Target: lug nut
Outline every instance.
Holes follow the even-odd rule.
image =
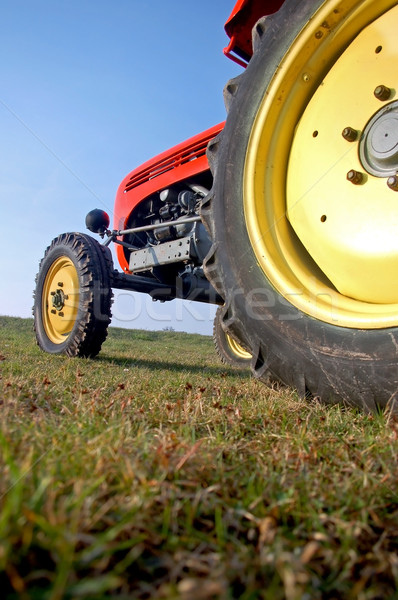
[[[363,175],[362,173],[355,170],[350,170],[347,174],[347,180],[356,185],[358,185],[362,183],[363,179]]]
[[[350,142],[354,142],[357,139],[358,135],[358,131],[350,127],[346,127],[342,132],[342,135],[345,140]]]
[[[57,286],[58,285],[59,288],[60,286],[62,289],[63,286],[63,282],[58,282]]]
[[[394,191],[398,191],[398,179],[397,175],[392,175],[394,176],[390,176],[387,180],[387,184],[390,189]]]
[[[375,88],[374,92],[374,96],[381,101],[385,101],[389,99],[391,96],[392,90],[386,86],[382,85],[380,85]]]

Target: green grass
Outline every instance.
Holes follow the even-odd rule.
[[[0,471],[0,591],[6,599],[156,598],[190,600],[231,599],[398,599],[398,512],[397,477],[398,421],[389,414],[368,415],[352,409],[300,400],[292,390],[270,390],[244,372],[219,365],[211,338],[189,334],[112,329],[100,355],[96,360],[72,359],[44,354],[35,346],[31,320],[2,317],[0,321],[1,386]]]

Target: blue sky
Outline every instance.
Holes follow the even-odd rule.
[[[0,314],[31,317],[32,293],[38,265],[46,247],[54,237],[65,231],[84,231],[85,213],[97,206],[112,214],[115,193],[122,178],[135,167],[160,152],[225,119],[222,90],[226,81],[242,70],[223,55],[222,50],[228,41],[223,27],[234,5],[234,0],[177,0],[173,2],[124,0],[2,0],[0,27],[0,131],[0,198],[2,217],[0,268],[1,281]],[[159,305],[145,296],[122,293],[116,296],[113,325],[149,329],[167,328],[211,334],[214,306],[176,302]]]

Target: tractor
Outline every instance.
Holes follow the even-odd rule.
[[[113,229],[106,213],[96,208],[86,216],[87,230],[102,237],[102,242],[85,233],[64,233],[51,242],[40,264],[34,296],[34,327],[38,345],[48,353],[95,357],[104,342],[111,317],[112,288],[148,293],[155,300],[166,301],[177,298],[216,304],[215,339],[226,362],[249,365],[254,376],[272,385],[276,382],[295,389],[300,396],[353,405],[368,411],[395,409],[398,392],[398,90],[397,0],[238,0],[224,28],[230,40],[223,53],[243,67],[243,72],[224,87],[227,120],[155,157],[126,175],[116,194]],[[119,270],[114,269],[110,245],[115,244]]]

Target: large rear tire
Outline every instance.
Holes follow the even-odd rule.
[[[228,333],[223,329],[223,314],[224,308],[221,306],[217,308],[214,320],[213,333],[213,339],[218,356],[223,363],[233,367],[244,368],[249,368],[251,361],[251,354],[236,340]]]
[[[112,292],[111,281],[113,266],[110,250],[88,235],[77,233],[65,233],[54,239],[47,249],[41,262],[36,280],[33,311],[36,340],[41,349],[52,354],[65,354],[69,356],[92,357],[97,355],[107,335],[107,330],[111,317]]]
[[[202,216],[214,242],[204,264],[206,275],[226,303],[224,327],[252,353],[252,370],[258,378],[282,381],[303,395],[310,394],[327,402],[341,401],[370,410],[394,405],[398,387],[398,201],[397,104],[394,99],[398,85],[395,35],[398,25],[397,0],[301,0],[287,0],[279,12],[258,22],[253,31],[254,55],[243,75],[229,82],[224,91],[228,117],[223,132],[208,146],[208,158],[214,178],[213,189],[202,205]]]

